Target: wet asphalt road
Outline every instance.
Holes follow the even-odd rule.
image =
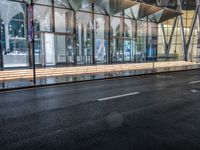
[[[0,93],[0,150],[200,150],[200,70],[186,71],[181,72],[152,75],[139,76],[101,81],[97,81],[39,88],[6,92]]]

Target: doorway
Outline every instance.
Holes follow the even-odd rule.
[[[66,65],[73,65],[74,63],[74,54],[75,56],[74,49],[74,40],[73,35],[60,34],[46,33],[45,32],[40,34],[40,38],[39,40],[35,40],[35,56],[36,64],[38,64],[43,66],[47,66]]]
[[[55,36],[55,46],[56,58],[56,62],[57,66],[59,64],[74,64],[74,54],[75,56],[74,49],[74,45],[73,47],[74,43],[73,36],[70,36],[57,34]]]

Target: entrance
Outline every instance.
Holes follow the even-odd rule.
[[[45,32],[40,34],[40,38],[39,40],[35,40],[35,56],[36,64],[39,64],[43,66],[50,66],[61,65],[74,64],[74,49],[73,36],[69,35],[71,36],[61,34],[45,33]]]
[[[74,64],[74,54],[75,56],[74,49],[74,45],[73,47],[74,43],[73,36],[61,35],[57,34],[59,35],[55,35],[55,44],[56,60],[56,64]]]

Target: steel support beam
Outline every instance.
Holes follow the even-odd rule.
[[[173,23],[172,30],[168,44],[167,55],[169,55],[171,47],[172,40],[175,30],[178,18],[176,17]]]
[[[196,9],[195,14],[192,21],[192,25],[189,36],[187,43],[186,47],[187,45],[187,54],[189,51],[189,45],[191,41],[192,36],[195,26],[197,19],[198,14],[200,6],[200,4],[199,6],[198,4]]]
[[[30,46],[32,50],[32,64],[33,68],[32,66],[33,72],[33,82],[35,86],[36,84],[36,71],[35,56],[35,42],[34,35],[35,31],[34,26],[34,6],[33,8],[34,4],[33,6],[33,0],[31,0],[31,5],[30,3],[29,7],[32,7],[32,13],[31,17],[33,18],[28,18],[32,20],[31,25],[33,27],[32,31],[33,29],[32,33],[33,31],[33,36],[31,41],[30,42]]]
[[[111,64],[112,63],[111,58],[111,31],[110,33],[111,27],[111,17],[109,14],[108,19],[108,27],[109,25],[108,29],[108,33],[107,31],[108,37],[108,49],[107,53],[108,55],[108,64]]]
[[[165,53],[167,56],[167,51],[168,47],[167,49],[168,45],[165,32],[164,25],[165,24],[161,23],[161,27],[164,41]]]
[[[93,56],[92,57],[93,61],[92,59],[94,65],[96,65],[97,62],[96,61],[95,56],[96,58],[95,44],[95,28],[94,30],[95,22],[94,24],[95,19],[94,8],[94,3],[92,3],[92,20],[93,24],[92,35],[92,47],[93,51],[92,49]]]
[[[184,60],[187,61],[188,60],[187,56],[188,58],[187,51],[187,47],[185,35],[183,23],[183,17],[181,16],[179,17],[180,21],[180,28],[181,36],[182,44],[184,52]]]

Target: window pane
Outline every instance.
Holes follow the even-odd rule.
[[[109,23],[108,18],[108,16],[99,15],[95,15],[95,20],[94,24],[95,24],[94,28],[95,32],[95,54],[96,62],[99,63],[106,63],[108,60],[107,61],[108,44],[108,27],[109,29],[108,21]]]
[[[35,5],[34,8],[34,21],[35,31],[50,31],[48,32],[52,31],[52,11],[51,7],[50,7]]]
[[[55,8],[55,31],[58,32],[73,33],[74,31],[74,12],[70,10],[62,9]]]
[[[92,28],[93,30],[92,14],[90,13],[81,12],[77,12],[77,17],[76,15],[77,21],[77,26],[76,24],[77,33],[76,37],[77,41],[76,40],[77,62],[79,64],[92,64],[93,62],[93,33]]]
[[[26,17],[26,6],[24,3],[7,1],[4,1],[0,2],[0,8],[1,20],[0,18],[1,24],[1,40],[2,46],[1,48],[3,52],[3,66],[6,67],[18,67],[27,66],[29,65],[28,50],[28,46],[27,35],[26,30],[27,32]]]

